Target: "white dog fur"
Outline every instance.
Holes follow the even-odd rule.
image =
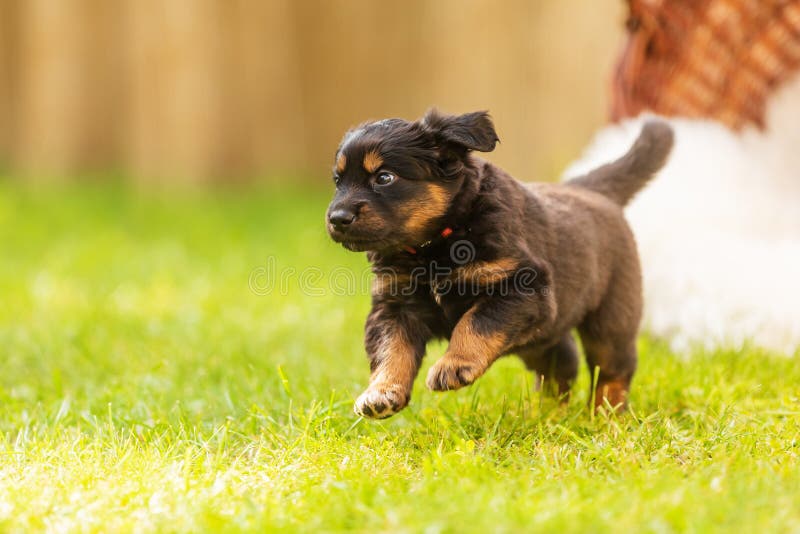
[[[697,345],[709,348],[739,348],[748,344],[792,355],[800,349],[800,80],[795,81],[773,97],[768,112],[766,133],[753,129],[737,134],[712,121],[671,119],[676,135],[675,149],[667,166],[627,209],[627,214],[636,235],[643,264],[645,303],[644,329],[669,339],[674,350],[684,352]],[[645,116],[601,130],[583,156],[566,170],[565,177],[574,176],[623,154],[638,133]]]

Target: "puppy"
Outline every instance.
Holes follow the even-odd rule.
[[[623,207],[665,163],[673,143],[672,129],[664,122],[648,122],[629,152],[616,161],[562,184],[521,184],[495,165],[474,156],[472,151],[491,152],[499,140],[488,112],[477,112],[452,117],[433,110],[416,122],[394,119],[365,123],[348,132],[337,150],[334,169],[335,195],[327,211],[327,229],[332,239],[353,251],[366,251],[375,276],[371,310],[366,322],[366,350],[372,371],[369,386],[354,404],[356,414],[372,418],[386,418],[406,407],[429,339],[449,338],[449,347],[428,373],[426,385],[436,391],[457,389],[475,382],[501,355],[517,354],[551,392],[566,398],[578,371],[578,357],[572,330],[577,328],[593,378],[595,408],[605,404],[624,410],[637,361],[636,338],[642,307],[640,268],[634,238],[623,216]]]

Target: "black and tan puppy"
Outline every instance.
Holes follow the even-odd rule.
[[[514,352],[559,395],[566,395],[577,373],[579,361],[571,331],[577,327],[590,369],[597,368],[596,403],[624,408],[637,361],[636,340],[642,305],[640,268],[634,239],[623,215],[623,206],[663,166],[672,146],[672,129],[663,122],[648,122],[630,151],[616,161],[563,184],[522,184],[492,164],[471,155],[471,151],[492,152],[498,139],[487,112],[448,116],[432,111],[417,122],[393,119],[363,124],[346,134],[337,152],[334,173],[336,192],[326,215],[330,237],[352,251],[366,251],[376,276],[372,294],[372,310],[366,322],[366,347],[372,372],[369,387],[356,401],[355,413],[374,418],[388,417],[407,406],[428,340],[438,336],[449,339],[449,349],[428,371],[427,386],[440,392],[472,384],[500,357]]]

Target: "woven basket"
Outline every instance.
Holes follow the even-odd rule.
[[[764,128],[766,103],[771,93],[783,82],[790,78],[800,66],[800,0],[628,0],[630,13],[627,23],[629,38],[617,66],[613,82],[612,119],[617,120],[650,110],[663,115],[715,119],[737,130],[749,125]]]

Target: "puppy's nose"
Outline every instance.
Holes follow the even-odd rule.
[[[355,221],[356,217],[355,212],[347,209],[336,209],[329,214],[329,221],[335,226],[339,227],[346,226],[350,224]]]

